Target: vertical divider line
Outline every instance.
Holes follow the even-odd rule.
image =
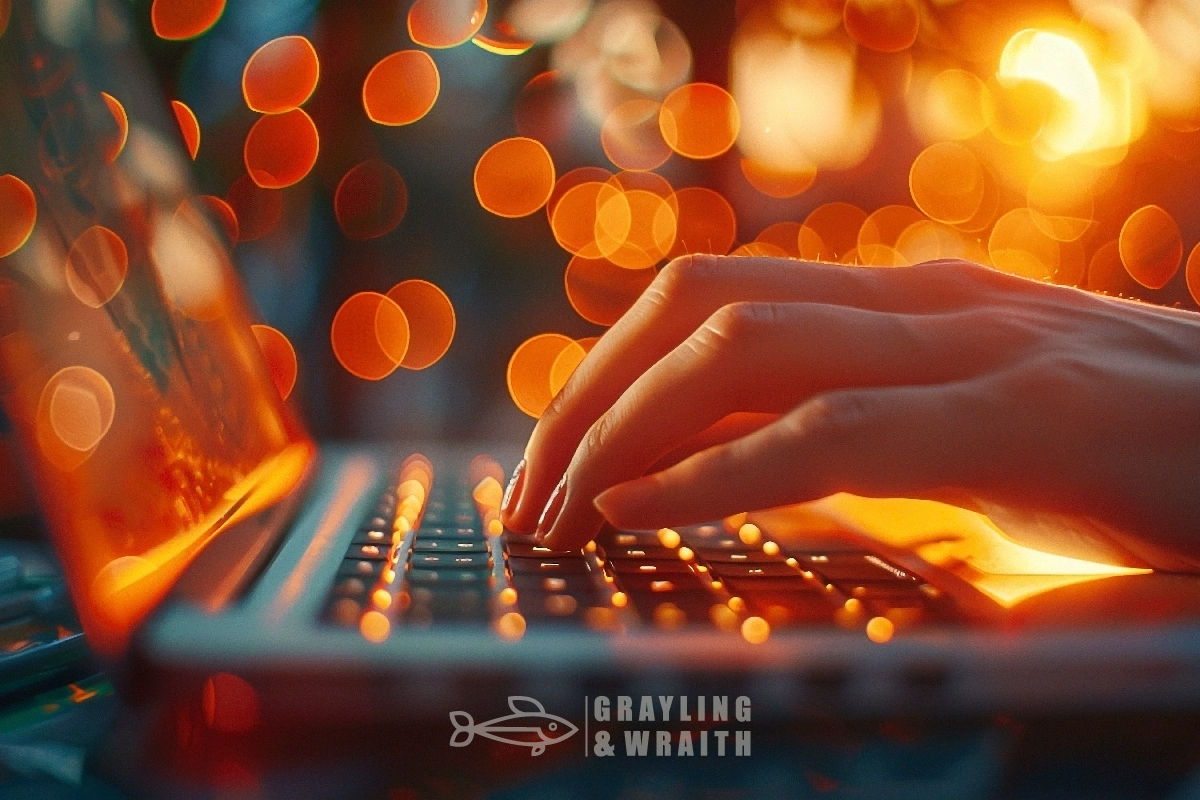
[[[588,727],[589,719],[588,715],[589,705],[589,698],[585,696],[584,720],[585,724],[584,747],[584,751],[585,759],[588,755],[588,746],[589,738]]]

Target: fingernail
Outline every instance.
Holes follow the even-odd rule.
[[[536,531],[539,537],[545,536],[553,527],[561,511],[565,497],[565,490],[566,476],[564,475],[553,491],[539,520]]]
[[[526,462],[523,458],[516,467],[513,472],[502,499],[500,509],[502,513],[506,514],[510,512],[510,507],[515,505],[519,501],[523,483]]]

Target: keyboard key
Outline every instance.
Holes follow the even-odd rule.
[[[670,582],[673,586],[672,591],[680,592],[695,591],[710,592],[711,582],[691,572],[678,574],[628,573],[618,575],[617,580],[622,589],[627,592],[640,592],[650,594],[664,594],[663,589],[655,590],[654,585],[666,581]]]
[[[602,552],[605,559],[614,561],[623,560],[680,560],[676,551],[660,546],[636,546],[632,547],[621,547],[603,548]]]
[[[793,553],[801,568],[816,573],[829,582],[845,581],[913,581],[917,579],[912,574],[887,562],[871,553],[863,552],[844,552],[840,553],[811,553],[807,554]]]
[[[543,576],[524,573],[514,573],[511,579],[512,586],[517,590],[519,597],[529,594],[538,595],[564,592],[576,595],[584,595],[596,591],[596,585],[590,575],[571,574]]]
[[[334,593],[341,596],[358,597],[363,597],[366,595],[367,587],[366,583],[361,579],[356,577],[348,577],[336,582],[334,589]]]
[[[371,560],[386,560],[388,556],[391,546],[390,542],[383,544],[353,544],[345,556],[351,558]]]
[[[757,577],[741,579],[731,579],[724,581],[724,588],[732,595],[741,596],[756,592],[778,593],[785,592],[820,594],[827,594],[822,586],[815,585],[798,574],[793,577]]]
[[[352,541],[353,544],[377,544],[390,546],[393,536],[391,529],[386,530],[366,529],[358,531]]]
[[[446,552],[457,553],[481,553],[490,551],[486,541],[481,539],[453,539],[449,538],[437,539],[425,539],[419,534],[412,549],[414,553],[442,553]]]
[[[476,622],[485,623],[489,620],[488,591],[481,586],[466,586],[424,585],[414,589],[411,593],[412,604],[405,614],[405,621],[414,621],[426,624],[434,622]]]
[[[695,575],[689,563],[676,558],[669,560],[656,560],[638,559],[616,560],[611,561],[611,566],[616,575],[639,575],[666,576],[683,574],[688,575]]]
[[[548,575],[571,574],[586,574],[591,571],[587,563],[582,557],[547,559],[510,557],[508,561],[509,570],[514,574],[537,574]]]
[[[411,583],[416,584],[444,583],[457,584],[480,584],[487,583],[490,577],[490,571],[481,569],[462,570],[458,569],[433,569],[413,568],[408,571],[408,578]]]
[[[768,593],[752,592],[742,596],[750,612],[762,617],[773,627],[780,627],[804,625],[827,624],[833,621],[836,605],[821,593],[772,592]]]
[[[697,591],[687,591],[665,595],[647,592],[629,592],[629,599],[640,617],[647,622],[664,627],[674,627],[679,624],[709,622],[712,605],[721,602],[708,593]]]
[[[752,549],[742,546],[737,548],[724,548],[704,547],[697,550],[697,555],[703,560],[710,563],[782,563],[785,559],[781,556],[769,556],[760,549]]]
[[[795,576],[801,577],[797,570],[784,563],[726,563],[710,562],[712,573],[723,579],[782,578]]]
[[[581,557],[580,551],[556,550],[537,544],[522,542],[515,542],[506,537],[505,550],[510,556],[521,557],[538,558]]]
[[[345,558],[338,570],[338,575],[350,575],[359,577],[365,579],[373,579],[379,577],[384,561],[377,561]]]
[[[491,555],[486,552],[464,553],[445,552],[437,553],[413,553],[410,559],[413,568],[430,569],[449,567],[459,569],[486,568],[491,565]]]
[[[417,533],[417,539],[428,541],[432,539],[481,539],[481,535],[477,528],[449,526],[431,526],[423,524]]]

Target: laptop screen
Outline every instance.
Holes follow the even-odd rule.
[[[230,262],[229,240],[209,208],[195,195],[175,124],[143,68],[101,28],[66,42],[55,41],[35,18],[32,4],[18,4],[0,44],[5,69],[0,84],[5,143],[0,158],[6,194],[19,200],[5,227],[30,214],[29,229],[0,269],[0,354],[4,407],[22,443],[88,638],[101,652],[118,653],[134,626],[158,603],[191,560],[222,531],[270,506],[296,486],[314,452],[302,423],[282,399],[251,328],[253,320]],[[118,119],[111,99],[126,98]]]

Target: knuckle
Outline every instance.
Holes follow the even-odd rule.
[[[775,307],[771,303],[738,302],[723,306],[714,313],[706,323],[705,328],[727,343],[740,342],[755,338],[763,333],[775,320]]]
[[[671,300],[676,300],[702,293],[710,282],[718,260],[717,256],[705,254],[690,254],[675,258],[663,267],[652,286],[664,297]]]

